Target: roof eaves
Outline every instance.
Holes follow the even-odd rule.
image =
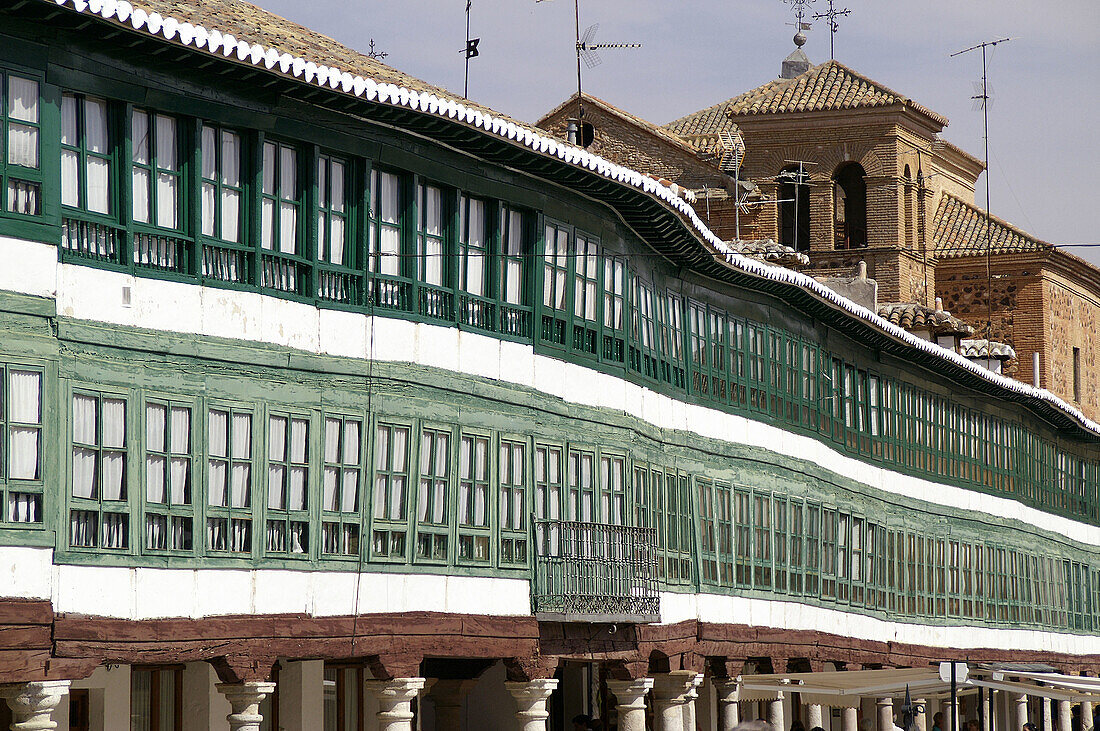
[[[1100,423],[1093,422],[1080,411],[1052,393],[991,372],[953,352],[915,336],[881,318],[877,314],[848,299],[805,274],[753,260],[735,252],[706,226],[693,207],[665,186],[651,178],[504,118],[432,93],[423,94],[395,84],[383,83],[305,59],[239,40],[216,29],[208,29],[137,8],[125,0],[37,0],[41,3],[71,8],[75,12],[131,26],[135,30],[214,55],[230,58],[286,76],[292,76],[305,83],[358,97],[374,103],[406,108],[417,112],[457,120],[476,129],[526,147],[545,156],[637,190],[670,209],[688,222],[697,236],[723,258],[728,270],[789,287],[915,350],[915,359],[948,365],[977,378],[1016,400],[1023,398],[1055,410],[1095,437],[1100,437]]]

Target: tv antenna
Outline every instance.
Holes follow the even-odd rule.
[[[368,57],[377,60],[384,60],[389,54],[383,51],[377,51],[375,48],[375,42],[373,38],[369,42],[369,50],[367,54]]]
[[[836,10],[834,7],[834,0],[829,0],[829,8],[827,12],[812,15],[813,19],[825,19],[828,21],[830,33],[830,58],[835,60],[834,42],[836,33],[839,29],[839,25],[837,18],[850,15],[851,11],[846,8],[842,10]]]
[[[963,50],[950,54],[951,58],[972,52],[980,49],[982,54],[982,77],[980,82],[975,82],[976,94],[971,98],[975,100],[975,109],[980,108],[983,112],[983,129],[986,203],[985,210],[986,266],[987,280],[987,325],[986,338],[992,341],[992,321],[993,301],[991,268],[992,242],[990,202],[989,139],[988,120],[988,111],[991,98],[988,80],[988,49],[994,48],[999,44],[1008,42],[1015,39],[1009,37],[983,42]]]
[[[472,0],[466,0],[465,12],[466,14],[466,44],[463,51],[465,59],[464,90],[463,98],[468,98],[469,63],[471,59],[479,56],[478,46],[481,38],[470,38],[470,17]]]
[[[582,37],[579,24],[579,0],[574,0],[575,20],[577,81],[578,95],[578,115],[579,119],[578,140],[583,137],[583,107],[581,65],[582,59],[587,67],[591,69],[603,62],[597,51],[603,49],[641,48],[643,44],[637,43],[594,43],[594,37],[599,28],[598,23],[589,26]],[[545,0],[534,0],[538,3]]]

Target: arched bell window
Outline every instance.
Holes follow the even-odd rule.
[[[788,166],[775,178],[779,184],[778,199],[779,243],[792,247],[799,251],[808,251],[810,247],[810,197],[809,174],[804,171],[800,173],[798,166]]]
[[[903,197],[904,241],[905,246],[911,246],[915,244],[914,231],[914,211],[915,207],[913,198],[914,194],[914,183],[911,172],[910,166],[906,165],[904,169],[902,193]]]
[[[858,163],[846,163],[836,170],[833,177],[834,223],[835,248],[840,249],[862,248],[867,246],[867,205],[865,175],[864,170]]]

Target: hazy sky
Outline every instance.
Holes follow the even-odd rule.
[[[1100,9],[1098,0],[848,0],[835,6],[853,10],[836,36],[837,60],[951,119],[944,138],[982,157],[982,112],[973,110],[974,83],[981,75],[981,52],[951,59],[949,54],[985,40],[1009,37],[1017,39],[996,48],[989,57],[990,83],[995,99],[990,109],[991,211],[1040,238],[1059,244],[1100,242]],[[793,49],[790,5],[780,0],[581,0],[580,29],[599,22],[596,42],[639,42],[643,49],[601,51],[602,65],[584,72],[584,90],[660,125],[776,78],[783,58]],[[472,0],[471,36],[480,38],[481,56],[470,62],[470,98],[531,123],[576,90],[572,0]],[[387,63],[429,82],[462,94],[465,0],[258,0],[262,6],[365,52],[372,37]],[[829,59],[829,35],[825,21],[814,21],[805,50],[814,64]],[[1100,247],[1067,249],[1100,264]],[[827,11],[829,0],[813,0],[811,12]],[[984,204],[984,178],[979,183],[979,203]]]

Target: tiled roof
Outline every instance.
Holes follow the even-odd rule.
[[[588,93],[583,93],[584,104],[592,104],[607,113],[616,116],[666,142],[690,154],[696,154],[697,150],[682,138],[654,123],[627,112],[612,104]],[[540,127],[551,117],[557,114],[566,108],[575,104],[579,94],[575,93],[545,114],[535,124]]]
[[[971,335],[975,332],[972,327],[945,310],[940,310],[917,303],[886,303],[878,306],[878,316],[906,330],[929,328],[934,334],[957,333],[965,335]]]
[[[807,255],[789,246],[780,244],[771,239],[760,239],[756,240],[732,240],[727,243],[731,248],[744,256],[770,263],[788,267],[795,267],[808,265],[810,261]]]
[[[834,60],[813,67],[805,73],[790,79],[776,79],[743,94],[669,123],[664,127],[686,138],[694,135],[717,134],[720,130],[735,127],[734,118],[754,115],[839,110],[889,106],[897,104],[906,105],[943,126],[947,124],[947,119]]]
[[[984,210],[946,192],[942,195],[934,220],[934,241],[936,256],[943,258],[982,255],[986,253],[986,231],[987,215]],[[988,216],[990,227],[990,250],[994,253],[1016,253],[1052,249],[1053,245],[1033,237],[1015,226],[994,216]]]
[[[961,339],[960,344],[960,354],[968,358],[990,358],[1006,360],[1016,357],[1016,352],[1010,345],[985,339]]]

